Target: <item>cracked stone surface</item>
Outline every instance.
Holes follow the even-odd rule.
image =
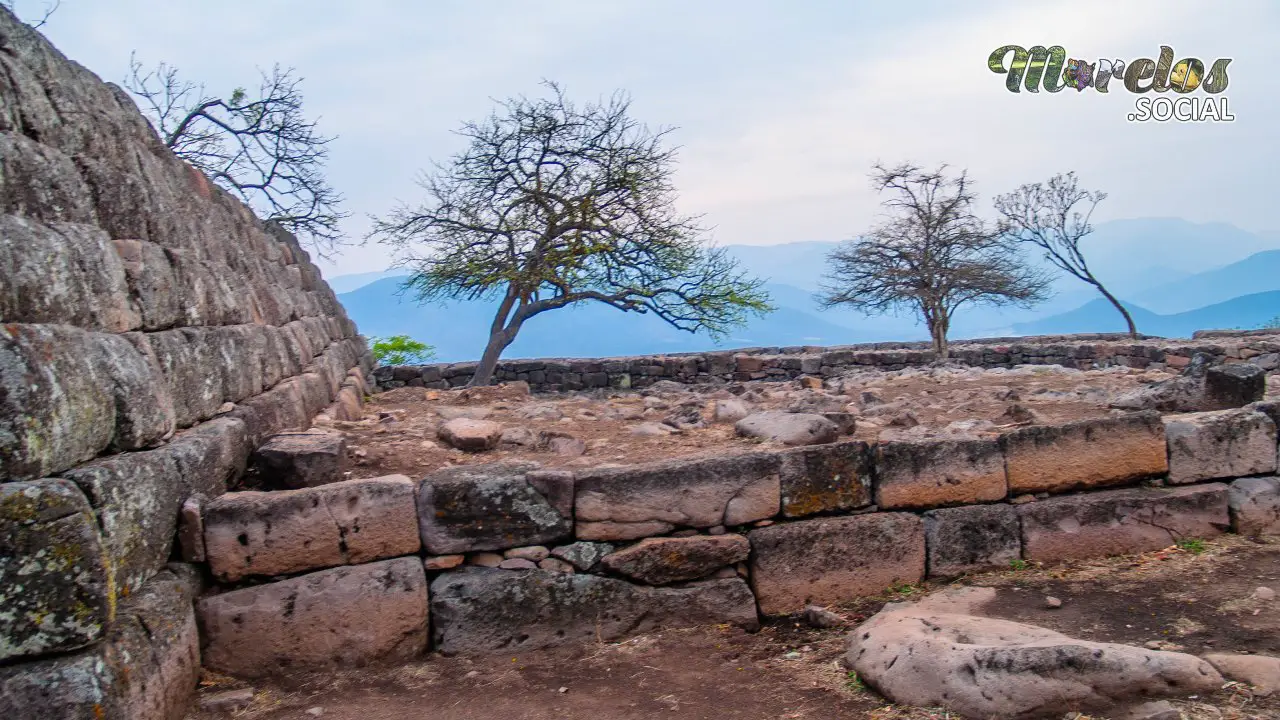
[[[205,549],[213,574],[221,581],[232,581],[251,576],[273,576],[417,553],[420,545],[414,498],[416,484],[404,475],[349,481],[293,491],[228,493],[204,505]]]
[[[422,543],[430,554],[445,554],[497,550],[547,544],[569,537],[573,532],[572,509],[574,481],[571,473],[560,471],[539,471],[532,462],[450,468],[431,474],[422,481],[418,494],[418,508]]]

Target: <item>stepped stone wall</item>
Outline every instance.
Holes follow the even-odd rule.
[[[172,562],[179,509],[192,495],[219,496],[242,472],[253,447],[274,432],[307,427],[318,412],[341,416],[343,405],[361,401],[372,360],[361,337],[295,237],[267,224],[165,148],[127,94],[68,59],[0,5],[0,713],[8,717],[177,718],[186,712],[200,663],[192,601],[200,589],[199,574]]]
[[[662,380],[693,383],[763,380],[786,381],[806,375],[832,377],[854,369],[896,370],[933,363],[936,356],[927,342],[877,343],[828,347],[809,346],[749,348],[712,352],[613,358],[508,360],[498,365],[492,382],[526,381],[534,392],[570,391],[597,388],[641,388]],[[1280,368],[1280,338],[1275,330],[1251,332],[1201,332],[1190,340],[1175,340],[1146,336],[1133,340],[1124,334],[1088,334],[994,338],[953,342],[949,360],[970,366],[992,368],[1031,364],[1050,364],[1082,369],[1120,365],[1136,368],[1184,368],[1198,352],[1226,360],[1248,360],[1269,370]],[[381,390],[409,386],[444,389],[466,385],[474,375],[476,363],[447,363],[426,365],[377,367],[372,378]]]

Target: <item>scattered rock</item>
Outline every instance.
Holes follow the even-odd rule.
[[[830,611],[823,607],[814,605],[810,605],[805,608],[802,615],[803,620],[811,627],[819,629],[826,629],[838,627],[844,624],[844,619],[835,613]]]
[[[253,688],[243,688],[217,692],[202,696],[199,701],[200,709],[207,712],[232,713],[247,707],[253,702],[254,694]]]
[[[1266,602],[1274,600],[1276,596],[1276,592],[1272,589],[1268,587],[1257,587],[1252,595],[1252,598],[1258,600]]]
[[[662,437],[679,432],[674,428],[664,424],[653,422],[644,422],[631,427],[630,432],[635,435],[646,437]]]
[[[1057,609],[1062,607],[1063,603],[1061,599],[1051,596],[1045,596],[1045,607],[1048,609]]]
[[[1262,655],[1207,654],[1203,657],[1227,678],[1245,683],[1255,688],[1255,695],[1268,696],[1280,689],[1280,658]]]
[[[438,431],[439,438],[451,446],[464,451],[475,452],[491,450],[497,446],[502,437],[504,428],[496,422],[466,418],[456,418],[443,424]]]
[[[1008,423],[1034,423],[1039,421],[1039,415],[1032,410],[1019,403],[1011,403],[1000,416],[1001,420]]]
[[[580,456],[585,454],[587,449],[586,443],[581,439],[562,433],[549,434],[545,441],[548,450],[556,454],[566,456]]]
[[[792,446],[819,444],[833,442],[839,435],[839,429],[836,424],[817,414],[765,411],[750,415],[735,424],[735,431],[742,436],[759,438]]]

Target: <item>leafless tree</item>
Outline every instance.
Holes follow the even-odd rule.
[[[34,22],[27,24],[34,29],[38,29],[44,26],[52,15],[57,11],[60,6],[61,0],[52,0],[45,3],[42,16]],[[6,8],[16,16],[17,16],[16,0],[0,0],[0,7]]]
[[[937,359],[944,360],[949,356],[947,336],[955,310],[966,304],[1027,305],[1044,298],[1048,280],[1025,263],[1015,243],[1006,240],[973,212],[976,197],[965,172],[949,176],[945,165],[931,171],[909,163],[891,167],[875,164],[871,177],[877,192],[889,194],[882,204],[886,211],[884,220],[860,238],[842,244],[828,256],[830,267],[818,298],[823,307],[846,305],[874,315],[909,308],[919,313],[928,328]]]
[[[123,85],[138,98],[141,108],[168,147],[225,189],[237,195],[265,220],[274,221],[303,238],[320,256],[327,256],[342,243],[338,223],[348,215],[339,209],[343,199],[328,183],[324,174],[331,138],[318,133],[317,124],[304,116],[301,80],[293,70],[275,66],[269,75],[264,71],[258,91],[253,97],[241,87],[222,97],[208,93],[204,87],[181,79],[175,67],[162,63],[148,73],[134,57],[131,61],[131,73]]]
[[[1013,192],[995,198],[996,211],[1002,216],[1001,231],[1021,242],[1029,243],[1043,250],[1045,259],[1066,273],[1096,288],[1124,318],[1131,337],[1137,338],[1137,329],[1128,309],[1092,274],[1079,243],[1094,230],[1089,220],[1098,204],[1107,197],[1106,193],[1080,189],[1074,171],[1053,176],[1047,183],[1024,184]]]
[[[418,207],[401,206],[384,219],[375,219],[372,236],[394,247],[398,262],[414,272],[406,286],[423,302],[447,299],[500,300],[472,385],[488,385],[500,355],[527,321],[540,313],[591,300],[628,312],[651,313],[679,329],[719,336],[751,315],[769,310],[761,281],[746,277],[724,250],[707,244],[697,218],[677,213],[673,181],[675,150],[664,145],[669,130],[652,131],[629,117],[630,100],[620,92],[605,101],[580,107],[570,102],[555,83],[546,83],[551,96],[540,99],[516,98],[503,101],[487,120],[465,123],[458,133],[469,141],[467,148],[420,181],[428,198]]]

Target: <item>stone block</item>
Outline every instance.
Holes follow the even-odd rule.
[[[947,578],[994,569],[1009,569],[1011,561],[1021,558],[1020,522],[1015,507],[1004,504],[991,504],[931,510],[924,514],[928,573],[928,577]]]
[[[1144,412],[1114,417],[1089,419],[1058,426],[1031,426],[1011,432],[1002,438],[1010,489],[1013,494],[1052,492],[1126,484],[1167,473],[1168,465],[1164,427],[1157,412]]]
[[[1222,410],[1174,415],[1164,417],[1169,457],[1169,483],[1182,484],[1208,480],[1274,473],[1277,468],[1277,427],[1266,414],[1245,410]]]
[[[1206,370],[1204,381],[1204,410],[1238,408],[1263,399],[1266,389],[1266,372],[1262,367],[1249,363],[1232,363],[1212,366]]]
[[[754,413],[738,421],[734,426],[738,435],[779,443],[789,446],[816,445],[835,441],[840,433],[839,427],[832,421],[818,414],[780,411],[765,411]]]
[[[614,551],[613,544],[584,541],[580,541],[551,549],[551,555],[555,558],[563,560],[571,564],[578,570],[586,572],[594,569],[605,556]]]
[[[1227,485],[1214,483],[1188,487],[1123,489],[1060,497],[1018,506],[1017,510],[1022,524],[1023,557],[1029,561],[1052,562],[1146,552],[1167,547],[1184,538],[1210,538],[1230,529]]]
[[[882,592],[894,584],[919,582],[925,575],[925,539],[922,520],[910,513],[874,513],[859,516],[818,518],[756,529],[749,533],[752,550],[750,577],[762,614],[775,615],[798,612],[810,604],[826,605]]]
[[[225,492],[230,484],[239,479],[246,469],[246,462],[252,448],[245,423],[236,417],[219,417],[177,434],[162,450],[173,459],[177,476],[181,479],[185,492],[215,497]]]
[[[635,544],[607,555],[602,560],[603,569],[649,585],[663,585],[706,577],[720,568],[746,560],[750,552],[749,542],[742,535],[726,534],[717,536],[699,535],[680,537],[646,538]]]
[[[1233,531],[1240,534],[1255,537],[1280,535],[1280,477],[1251,477],[1239,479],[1231,483],[1228,498]]]
[[[774,454],[755,453],[698,460],[678,460],[619,468],[584,470],[577,475],[575,509],[577,538],[587,540],[625,540],[666,533],[677,527],[709,528],[717,525],[736,526],[771,517],[779,511],[780,501],[779,458]]]
[[[232,581],[251,576],[275,576],[340,565],[349,565],[416,553],[420,547],[414,495],[416,484],[405,476],[388,476],[287,491],[230,493],[209,501],[204,507],[205,549],[212,573],[222,581]]]
[[[294,578],[203,597],[196,604],[203,642],[203,661],[206,667],[238,676],[256,677],[278,673],[281,667],[304,669],[348,668],[378,661],[407,661],[424,653],[428,638],[428,587],[420,558],[404,557],[361,565],[328,569]]]
[[[95,518],[87,500],[74,484],[64,480],[0,483],[0,609],[0,662],[83,647],[99,639],[111,617],[114,603]]]
[[[982,439],[898,441],[879,444],[876,453],[876,503],[883,509],[906,508],[923,508],[996,501],[1003,499],[1008,494],[1004,455],[997,441]]]
[[[250,468],[254,481],[263,487],[271,489],[296,489],[314,487],[344,480],[347,467],[346,444],[344,436],[338,433],[306,432],[302,433],[284,433],[272,436],[253,453]]]
[[[538,473],[534,464],[492,464],[449,468],[428,475],[421,483],[418,493],[419,524],[423,546],[430,554],[450,554],[547,544],[569,537],[573,531],[572,515],[567,511],[572,505],[572,476]]]
[[[859,441],[849,441],[787,451],[780,454],[781,513],[785,517],[801,517],[817,513],[846,511],[869,506],[872,501],[872,454],[868,445]]]
[[[752,630],[759,627],[754,600],[745,582],[735,579],[710,580],[676,587],[647,587],[597,575],[573,574],[543,570],[511,571],[471,567],[440,575],[431,584],[434,647],[446,655],[526,652],[542,648],[612,642],[631,635],[657,630],[727,623]]]

